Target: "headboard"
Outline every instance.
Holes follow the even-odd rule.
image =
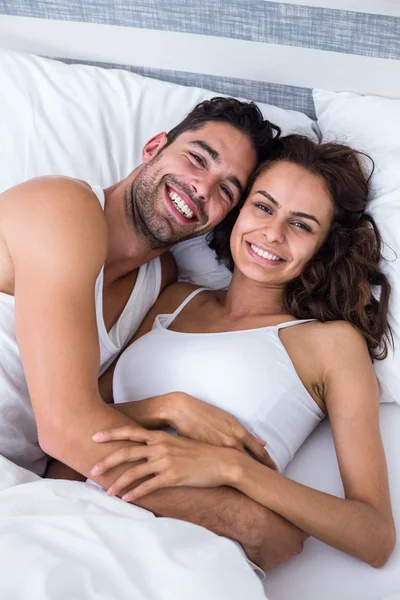
[[[142,74],[183,84],[203,87],[223,93],[250,98],[314,115],[311,89],[315,87],[337,91],[347,90],[365,94],[400,97],[400,3],[396,0],[306,0],[302,1],[238,0],[204,0],[197,2],[177,0],[1,0],[0,5],[0,46],[70,61],[93,63],[101,66],[126,68]]]

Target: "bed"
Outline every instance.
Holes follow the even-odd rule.
[[[4,0],[0,4],[0,162],[0,191],[33,176],[64,173],[105,187],[125,176],[139,161],[141,145],[160,128],[172,127],[197,101],[219,93],[258,101],[265,115],[280,125],[285,133],[297,131],[313,137],[341,139],[370,152],[378,165],[371,206],[388,246],[399,254],[400,202],[400,6],[394,0],[311,0],[300,2],[257,0],[205,0],[201,3],[106,0]],[[194,525],[182,524],[176,539],[169,519],[156,520],[148,514],[85,484],[44,481],[0,458],[0,599],[107,598],[263,598],[271,600],[400,600],[400,543],[385,567],[378,571],[313,539],[307,541],[303,553],[267,574],[261,585],[235,545],[195,527],[196,546],[191,543]],[[400,402],[399,359],[394,352],[377,369],[382,396],[381,426],[388,462],[394,515],[400,531]],[[343,494],[328,421],[322,423],[287,466],[287,476],[338,496]],[[201,239],[174,249],[181,279],[218,287],[227,283],[228,274],[218,266]],[[393,288],[391,321],[396,339],[400,340],[400,265],[392,255],[387,265]],[[153,559],[151,567],[143,561],[143,546]],[[127,542],[127,538],[136,540],[136,548]]]

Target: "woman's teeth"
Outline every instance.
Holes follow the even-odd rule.
[[[264,251],[253,244],[251,244],[251,247],[254,252],[260,256],[269,260],[273,260],[276,261],[281,260],[280,257],[273,255],[265,251]]]
[[[187,205],[180,197],[179,195],[174,192],[170,191],[168,194],[173,203],[179,212],[185,216],[189,219],[193,218],[194,214],[193,212]]]

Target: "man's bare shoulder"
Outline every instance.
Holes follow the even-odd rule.
[[[70,197],[72,202],[74,199],[92,199],[97,201],[97,205],[101,206],[96,195],[89,184],[85,181],[63,176],[44,176],[28,180],[4,191],[0,195],[0,211],[5,206],[12,204],[45,203],[51,198],[54,202],[65,200],[66,197]]]
[[[61,230],[56,233],[62,233],[64,220],[74,222],[79,220],[88,233],[93,228],[105,228],[105,217],[100,203],[96,195],[88,184],[80,180],[58,176],[56,177],[41,177],[30,180],[7,190],[0,195],[0,216],[2,229],[7,230],[8,225],[14,228],[15,222],[23,228],[24,222],[31,232],[34,227],[59,222]]]
[[[101,205],[97,197],[88,184],[79,180],[65,177],[42,177],[28,181],[6,191],[0,197],[0,225],[2,237],[15,267],[22,262],[26,265],[39,261],[44,266],[53,257],[55,261],[71,265],[88,262],[93,264],[93,268],[97,268],[97,263],[104,264],[107,248],[107,225]]]

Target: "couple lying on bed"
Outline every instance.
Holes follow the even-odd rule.
[[[257,165],[269,156],[279,129],[264,118],[256,105],[231,98],[216,98],[200,102],[174,129],[154,135],[143,147],[141,164],[124,178],[107,188],[66,177],[44,177],[30,180],[5,191],[0,199],[0,454],[18,465],[44,476],[49,455],[88,477],[93,466],[112,450],[135,445],[130,441],[116,441],[107,446],[93,442],[92,435],[98,431],[136,423],[102,400],[97,380],[134,335],[162,289],[175,278],[173,261],[166,251],[177,242],[209,232],[238,204]],[[248,555],[265,568],[271,568],[301,551],[306,534],[286,519],[231,487],[221,486],[217,488],[167,488],[140,498],[137,503],[157,515],[190,521],[241,543]],[[92,478],[106,489],[116,476],[130,468],[129,463]],[[255,456],[265,459],[269,454],[258,444]]]
[[[148,314],[130,346],[122,354],[116,366],[104,374],[99,385],[104,399],[139,424],[96,433],[95,441],[111,445],[108,455],[93,468],[92,475],[99,475],[123,463],[131,466],[110,485],[108,493],[122,495],[123,499],[140,503],[147,494],[157,494],[161,488],[214,488],[216,503],[223,485],[235,489],[305,532],[378,568],[385,563],[393,550],[395,538],[385,458],[379,429],[378,390],[371,359],[384,359],[391,336],[387,320],[390,286],[379,268],[382,242],[373,220],[366,211],[368,184],[357,153],[343,144],[317,144],[296,134],[277,142],[271,160],[262,163],[253,176],[246,200],[213,231],[211,245],[234,274],[228,290],[200,289],[185,283],[167,287]],[[329,415],[345,496],[344,500],[294,482],[281,473],[303,442],[325,415]],[[113,452],[114,440],[131,442],[125,447]],[[173,428],[180,436],[173,435],[162,428]],[[241,514],[245,528],[253,525]]]
[[[306,535],[314,535],[377,566],[383,564],[393,548],[394,536],[384,455],[378,427],[378,393],[370,359],[385,351],[389,331],[386,323],[389,286],[379,270],[380,240],[372,221],[364,212],[369,187],[354,152],[340,146],[316,145],[297,136],[274,141],[275,128],[254,105],[217,97],[198,106],[173,130],[155,135],[143,148],[143,164],[121,181],[104,190],[69,178],[45,178],[29,181],[0,195],[0,454],[42,476],[48,454],[89,477],[93,465],[120,448],[123,455],[115,456],[92,477],[106,488],[123,473],[124,477],[110,492],[127,491],[138,481],[135,503],[162,516],[185,519],[240,542],[251,559],[267,569],[301,551]],[[229,214],[228,220],[215,231],[213,244],[222,259],[236,264],[229,292],[201,291],[189,298],[193,289],[178,285],[165,291],[117,366],[113,407],[101,400],[98,383],[99,363],[103,369],[127,343],[171,274],[166,249],[180,240],[206,233]],[[279,473],[326,411],[330,414],[346,496],[344,501],[290,482]],[[237,204],[258,161],[274,159],[259,170],[229,240]],[[115,433],[116,441],[95,444],[91,436],[97,431],[133,426]],[[101,380],[103,398],[111,401],[111,371]],[[171,426],[181,437],[150,429]],[[370,285],[377,286],[379,301],[371,296]],[[148,494],[152,486],[165,486]]]

